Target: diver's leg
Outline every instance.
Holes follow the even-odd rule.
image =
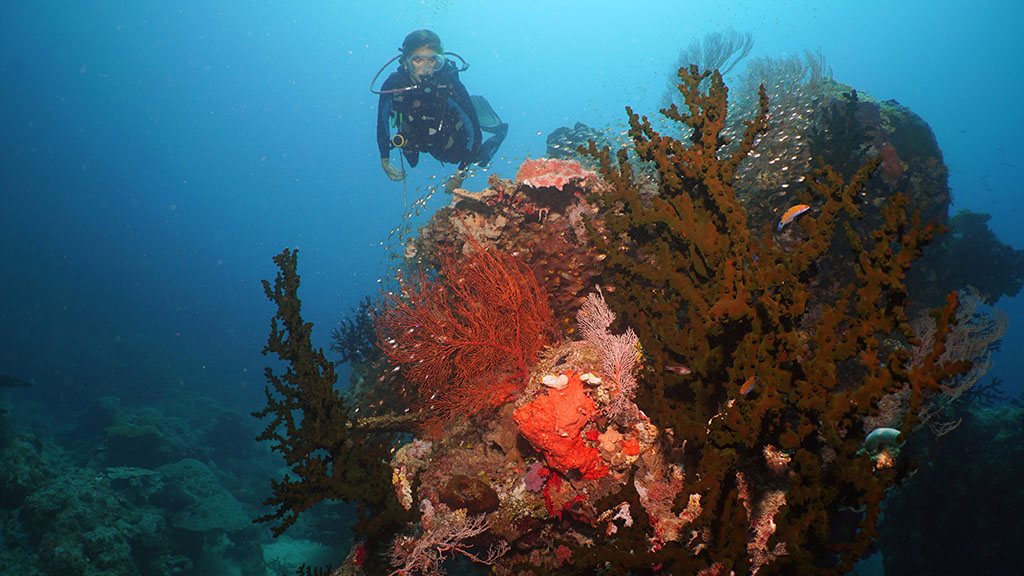
[[[507,135],[508,127],[508,123],[502,123],[493,130],[493,135],[482,143],[478,152],[475,162],[479,166],[483,167],[487,166]]]

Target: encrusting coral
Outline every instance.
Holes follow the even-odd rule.
[[[530,402],[521,406],[512,414],[519,427],[520,433],[545,455],[548,465],[563,475],[574,469],[585,479],[599,478],[608,473],[607,467],[602,461],[596,448],[586,445],[581,432],[596,414],[597,409],[595,403],[584,391],[583,383],[578,374],[569,372],[564,388],[545,391]]]

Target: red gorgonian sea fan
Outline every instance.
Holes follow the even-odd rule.
[[[379,344],[390,361],[402,368],[408,381],[417,387],[416,396],[428,415],[423,427],[435,431],[459,417],[472,417],[507,400],[522,387],[539,350],[555,338],[551,309],[532,271],[511,255],[475,244],[473,252],[460,258],[451,252],[442,254],[438,280],[430,279],[421,270],[412,281],[400,279],[401,291],[384,293],[381,310],[375,318]]]

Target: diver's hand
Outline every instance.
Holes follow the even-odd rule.
[[[391,180],[398,181],[405,179],[406,175],[405,171],[397,168],[391,163],[389,158],[381,158],[381,164],[383,169]]]
[[[459,169],[447,180],[444,186],[444,191],[450,194],[454,192],[454,190],[460,187],[467,176],[467,172],[463,169]]]

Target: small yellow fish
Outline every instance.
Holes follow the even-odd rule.
[[[803,213],[810,209],[810,206],[805,204],[797,204],[785,211],[776,229],[780,230],[787,224]]]

